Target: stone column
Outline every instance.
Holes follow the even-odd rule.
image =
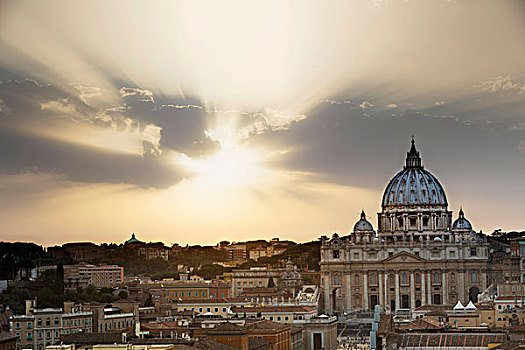
[[[385,273],[384,276],[384,288],[385,310],[390,309],[390,300],[389,296],[388,277],[388,273]]]
[[[448,303],[448,286],[447,273],[448,272],[444,271],[442,273],[442,283],[443,301],[443,305],[447,305]]]
[[[345,277],[346,281],[345,296],[345,306],[346,312],[350,312],[352,308],[352,299],[351,280],[351,276],[352,276],[350,272],[346,272]]]
[[[365,310],[367,310],[369,309],[368,290],[368,279],[367,272],[364,272],[363,275],[363,306]]]
[[[384,297],[383,274],[380,272],[378,272],[378,279],[379,297],[379,304],[382,310],[383,309],[384,309],[385,304]]]
[[[399,274],[397,270],[395,273],[395,304],[396,310],[400,308],[400,291]]]
[[[465,269],[459,269],[458,271],[459,275],[458,292],[458,300],[462,302],[465,306],[468,301],[468,297],[465,296]]]
[[[332,310],[332,306],[330,298],[331,295],[330,290],[330,274],[327,272],[325,272],[324,277],[324,308],[326,313],[331,314]]]
[[[410,298],[410,306],[412,310],[415,309],[415,276],[413,270],[410,275],[410,293],[411,291]]]
[[[427,275],[427,280],[428,286],[427,284],[428,290],[427,294],[428,300],[428,305],[431,305],[432,303],[432,285],[431,283],[432,273],[430,270]]]
[[[420,282],[421,290],[421,303],[422,305],[426,305],[427,304],[426,289],[426,273],[422,271],[421,272],[420,276],[421,276]]]
[[[480,293],[484,291],[487,287],[488,286],[487,269],[482,269],[481,272],[481,288]],[[520,279],[521,281],[521,278]]]

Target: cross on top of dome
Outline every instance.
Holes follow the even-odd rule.
[[[414,168],[423,169],[423,167],[421,164],[421,159],[419,151],[416,150],[414,137],[412,134],[411,147],[407,155],[405,168]]]

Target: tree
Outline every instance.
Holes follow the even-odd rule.
[[[121,291],[118,293],[118,297],[121,299],[127,299],[128,297],[128,292],[126,291]]]
[[[56,275],[56,293],[61,296],[64,295],[64,268],[62,263],[57,264]]]

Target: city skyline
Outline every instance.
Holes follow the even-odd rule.
[[[32,241],[47,246],[78,241],[123,243],[134,231],[141,240],[186,244],[214,244],[222,240],[241,241],[278,237],[300,242],[315,240],[322,235],[349,234],[363,209],[376,229],[382,194],[392,176],[401,170],[413,134],[424,166],[443,184],[455,220],[461,207],[477,232],[524,230],[525,116],[525,5],[517,1],[465,3],[445,0],[428,3],[397,1],[367,1],[302,4],[223,2],[133,4],[92,2],[82,3],[3,1],[0,8],[0,241]]]

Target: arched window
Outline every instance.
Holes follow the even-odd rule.
[[[333,277],[333,283],[336,284],[340,284],[340,277],[339,273],[335,273]]]

